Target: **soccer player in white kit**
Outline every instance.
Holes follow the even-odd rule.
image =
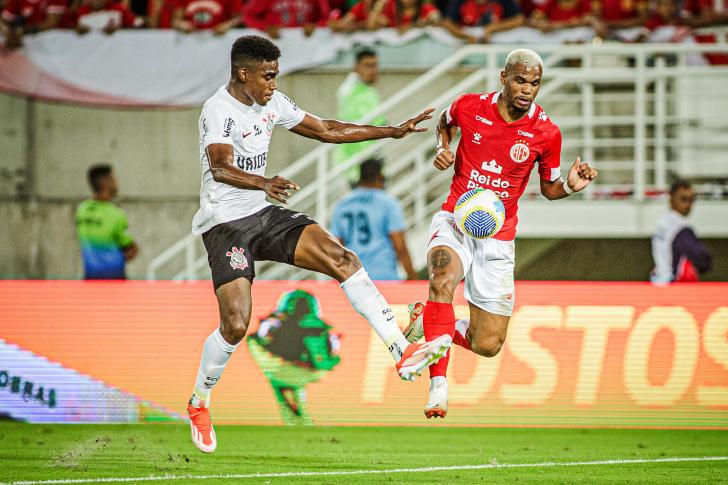
[[[501,92],[463,94],[441,114],[437,130],[438,151],[433,166],[444,171],[454,164],[454,173],[449,195],[442,208],[433,218],[428,247],[429,295],[426,305],[419,302],[411,306],[411,323],[404,332],[409,341],[416,341],[423,336],[429,341],[450,334],[454,343],[485,357],[495,357],[504,342],[515,299],[514,278],[517,201],[525,189],[531,171],[538,165],[541,193],[549,200],[564,198],[587,187],[597,176],[597,171],[577,158],[570,168],[566,181],[560,175],[561,135],[558,128],[534,101],[539,89],[542,73],[542,61],[536,52],[526,49],[519,49],[510,53],[500,77],[503,88]],[[455,203],[462,194],[476,187],[491,189],[499,195],[505,207],[506,216],[503,227],[493,238],[479,240],[465,236],[457,229],[453,214]],[[425,414],[428,418],[445,416],[447,412],[447,386],[446,373],[449,354],[430,367],[430,392]],[[464,278],[465,282],[464,295],[469,304],[470,320],[456,320],[452,304],[455,288]],[[458,129],[462,132],[456,155],[451,152],[450,145]]]
[[[199,369],[192,396],[188,404],[193,443],[203,452],[212,453],[217,443],[209,412],[210,395],[230,357],[246,333],[251,314],[251,290],[256,260],[272,260],[323,273],[339,281],[351,304],[370,324],[389,349],[401,379],[412,380],[423,369],[443,357],[451,344],[450,335],[423,344],[409,343],[399,329],[392,310],[372,282],[355,254],[345,248],[329,233],[306,215],[269,203],[265,196],[285,204],[291,190],[298,190],[297,184],[279,176],[265,177],[268,149],[274,126],[280,125],[299,135],[329,143],[348,143],[384,138],[400,138],[426,129],[417,127],[418,123],[431,118],[431,108],[397,126],[378,127],[322,119],[307,113],[276,89],[280,51],[272,42],[257,36],[244,36],[234,42],[231,53],[231,79],[204,103],[199,122],[202,181],[200,207],[193,219],[193,233],[201,234],[206,248],[220,314],[220,324],[205,341]]]

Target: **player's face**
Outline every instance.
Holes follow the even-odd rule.
[[[245,90],[247,95],[259,105],[263,106],[269,102],[277,88],[276,79],[279,72],[277,60],[273,61],[262,62],[252,66],[245,71]]]
[[[542,73],[541,66],[528,68],[521,64],[517,64],[507,72],[501,71],[501,81],[504,86],[504,94],[510,110],[511,109],[520,113],[528,112],[537,95],[540,85]]]
[[[356,65],[355,70],[363,82],[367,84],[372,84],[376,82],[378,75],[378,59],[374,56],[365,56]]]
[[[689,188],[679,188],[671,197],[670,201],[672,209],[684,216],[688,216],[691,210],[696,197],[694,191]]]

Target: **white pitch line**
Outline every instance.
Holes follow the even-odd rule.
[[[182,475],[169,475],[138,477],[120,477],[98,478],[19,481],[2,483],[0,485],[41,485],[130,482],[177,480],[238,479],[300,477],[317,477],[359,475],[409,473],[426,473],[448,471],[491,469],[559,467],[656,463],[719,461],[728,461],[728,456],[714,456],[710,457],[675,457],[652,459],[618,459],[595,461],[498,464],[463,465],[414,468],[404,468],[373,470],[312,471],[306,472],[287,472],[243,474]]]

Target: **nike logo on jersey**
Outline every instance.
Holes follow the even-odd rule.
[[[431,237],[431,238],[428,244],[432,242],[435,238],[437,238],[439,234],[439,230],[437,230]]]
[[[249,133],[243,133],[243,138],[245,138],[253,133],[251,132],[247,132]]]

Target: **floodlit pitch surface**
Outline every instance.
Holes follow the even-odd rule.
[[[454,428],[434,423],[428,427],[268,427],[222,426],[217,428],[219,444],[217,453],[206,456],[195,449],[189,439],[189,427],[184,424],[154,425],[33,425],[5,422],[0,427],[0,483],[174,483],[262,483],[471,483],[475,482],[508,483],[728,483],[728,430],[656,430],[634,429]]]

